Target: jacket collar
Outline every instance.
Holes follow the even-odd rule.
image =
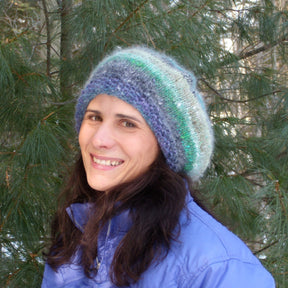
[[[90,203],[73,203],[75,204],[71,204],[68,208],[67,206],[66,211],[71,220],[76,227],[83,233],[84,231],[85,225],[87,224],[89,217],[89,215],[92,209],[92,204]]]
[[[66,211],[71,220],[78,229],[83,233],[86,225],[89,219],[89,215],[94,212],[93,211],[93,204],[91,203],[75,203],[70,205],[70,206],[66,208]],[[109,224],[110,234],[122,232],[127,232],[131,226],[132,222],[130,217],[129,215],[129,211],[125,211],[115,216]]]
[[[87,223],[89,219],[89,215],[94,212],[93,211],[93,204],[91,203],[75,203],[70,205],[70,206],[66,208],[66,211],[74,225],[83,233],[84,231],[85,226]],[[111,222],[109,226],[111,230],[111,232],[127,232],[131,226],[133,224],[129,215],[129,211],[125,211],[115,216]],[[189,204],[188,203],[192,201],[193,203],[193,199],[190,195],[188,187],[187,182],[186,183],[187,193],[185,201],[187,206]]]

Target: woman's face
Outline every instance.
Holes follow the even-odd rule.
[[[131,105],[113,96],[104,94],[100,94],[91,101],[88,106],[80,129],[79,138],[80,147],[88,183],[94,189],[100,191],[108,191],[114,186],[132,180],[142,173],[147,171],[158,155],[159,149],[157,141],[153,133],[140,113]]]

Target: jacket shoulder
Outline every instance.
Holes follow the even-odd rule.
[[[242,240],[200,207],[191,199],[187,205],[187,210],[182,213],[180,221],[181,225],[181,232],[179,240],[183,243],[183,248],[189,249],[192,254],[196,247],[198,252],[207,255],[208,251],[209,259],[220,258],[226,259],[229,258],[237,258],[254,263],[259,263],[259,260],[254,256],[250,250]]]
[[[189,217],[184,212],[181,217],[181,233],[179,238],[171,250],[174,255],[176,261],[180,266],[179,270],[182,276],[178,279],[183,282],[179,287],[234,287],[265,287],[270,288],[275,287],[274,280],[270,274],[253,254],[243,241],[225,227],[197,205],[191,198],[187,205]],[[188,282],[190,286],[183,285]]]

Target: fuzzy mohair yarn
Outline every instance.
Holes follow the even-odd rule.
[[[170,168],[176,172],[184,172],[191,176],[194,181],[198,180],[203,174],[209,164],[213,149],[214,139],[210,121],[202,98],[196,87],[196,79],[192,72],[188,71],[170,57],[149,48],[136,46],[131,48],[118,49],[102,60],[92,72],[77,101],[75,117],[77,131],[79,132],[85,112],[90,101],[100,94],[108,94],[125,101],[135,107],[142,115],[154,133]]]

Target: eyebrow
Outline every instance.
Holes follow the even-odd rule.
[[[115,116],[118,118],[123,118],[133,120],[139,123],[141,123],[143,122],[139,119],[133,116],[128,115],[119,113],[118,112]],[[102,113],[100,111],[91,109],[87,109],[85,112],[85,113],[90,112],[94,113],[98,115],[102,115]]]
[[[96,114],[101,114],[101,112],[97,110],[90,109],[86,109],[85,113],[90,112],[92,112]]]

